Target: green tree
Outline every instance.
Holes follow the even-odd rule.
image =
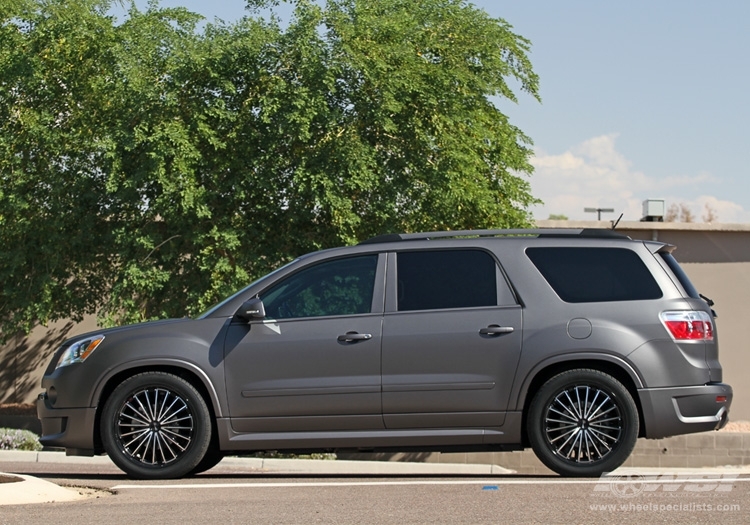
[[[0,11],[0,192],[0,317],[3,335],[7,337],[19,329],[28,331],[35,323],[70,314],[74,317],[93,311],[99,298],[90,292],[104,288],[108,269],[106,251],[97,247],[108,245],[108,232],[103,212],[109,206],[102,151],[98,144],[103,138],[96,124],[105,102],[100,96],[107,69],[112,69],[113,61],[108,50],[114,31],[103,11],[104,5],[19,0],[4,3]]]
[[[48,320],[97,312],[108,323],[193,314],[270,269],[302,253],[394,231],[524,226],[530,223],[530,141],[496,106],[517,100],[511,85],[537,99],[537,80],[527,56],[529,44],[505,22],[457,0],[331,0],[324,5],[298,0],[290,23],[255,14],[233,24],[209,24],[198,30],[199,17],[183,9],[165,9],[154,2],[143,12],[132,6],[122,24],[109,15],[110,2],[99,0],[15,0],[0,6],[0,265],[2,333],[7,336]],[[261,0],[250,7],[267,7]]]

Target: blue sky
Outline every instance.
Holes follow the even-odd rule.
[[[512,24],[516,32],[532,41],[531,61],[540,77],[542,103],[521,95],[518,106],[503,100],[499,108],[535,142],[535,172],[530,179],[534,195],[546,202],[533,210],[535,218],[546,219],[550,213],[567,215],[570,219],[594,219],[583,207],[612,207],[617,213],[602,216],[610,219],[624,212],[623,220],[639,220],[644,199],[663,198],[669,204],[686,204],[701,223],[707,204],[722,223],[750,223],[750,66],[750,0],[630,0],[623,2],[592,0],[524,0],[508,1],[475,0],[472,4]],[[244,0],[162,0],[161,6],[182,5],[212,21],[216,17],[232,22],[246,14]]]

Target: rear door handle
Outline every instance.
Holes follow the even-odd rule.
[[[491,325],[487,327],[479,330],[480,335],[488,335],[492,336],[505,334],[514,332],[514,328],[507,326]]]
[[[338,342],[351,343],[359,341],[368,340],[372,338],[372,334],[362,334],[355,332],[347,332],[346,334],[340,335],[337,338]]]

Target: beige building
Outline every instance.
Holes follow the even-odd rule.
[[[745,384],[743,378],[750,365],[750,355],[744,347],[744,325],[747,299],[750,295],[750,225],[646,222],[620,222],[616,230],[636,239],[656,240],[676,245],[677,249],[674,254],[701,293],[714,300],[720,343],[720,359],[724,368],[724,380],[734,387],[734,400],[730,415],[731,420],[750,420],[750,384]],[[90,318],[78,325],[71,322],[59,322],[47,327],[38,327],[29,337],[16,339],[0,349],[0,403],[17,402],[32,402],[41,390],[40,381],[52,352],[65,338],[81,332],[97,329],[94,320]],[[537,226],[544,228],[611,228],[611,221],[538,221]]]

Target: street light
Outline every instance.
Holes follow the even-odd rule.
[[[610,213],[614,212],[614,208],[598,208],[586,207],[585,209],[584,207],[584,212],[591,213],[597,213],[598,215],[598,221],[601,221],[601,216],[602,212],[606,213]]]

